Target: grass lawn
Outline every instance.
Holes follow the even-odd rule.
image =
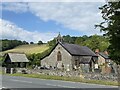
[[[10,74],[8,75],[15,76],[19,76],[28,77],[35,78],[46,79],[59,80],[70,81],[77,82],[90,83],[95,84],[108,85],[118,86],[118,82],[112,81],[98,80],[90,80],[84,79],[77,77],[72,77],[74,78],[68,77],[63,76],[65,77],[61,76],[63,77],[60,76],[53,76],[49,75],[35,74],[21,74],[18,73],[14,74]],[[119,86],[120,86],[120,85],[119,84]]]
[[[34,44],[30,44],[32,45],[21,45],[13,49],[8,50],[1,53],[15,52],[18,52],[23,53],[23,52],[27,54],[40,53],[50,48],[49,47],[47,44],[40,45]]]

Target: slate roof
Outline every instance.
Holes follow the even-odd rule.
[[[108,55],[103,52],[99,52],[99,56],[100,54],[103,58],[108,59],[109,59],[109,55]]]
[[[81,56],[79,55],[86,56],[97,56],[92,50],[85,46],[80,46],[75,44],[61,43],[60,44],[72,55],[76,55]]]
[[[89,56],[87,57],[83,57],[80,61],[80,63],[82,63],[86,64],[90,62],[92,57],[93,56]]]
[[[29,61],[26,56],[25,54],[17,53],[8,53],[7,55],[9,58],[11,62],[29,62]]]
[[[58,42],[50,52],[50,53],[45,56],[45,57],[41,58],[41,60],[44,60],[42,59],[48,56],[49,56],[54,49],[55,49],[58,44],[59,44],[67,51],[73,56],[93,56],[98,57],[92,50],[85,46],[80,46],[75,44],[71,44]]]

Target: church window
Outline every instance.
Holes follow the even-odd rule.
[[[75,60],[75,64],[77,67],[78,63],[78,60]]]
[[[62,52],[58,51],[57,56],[57,61],[61,61],[62,59],[61,53]]]

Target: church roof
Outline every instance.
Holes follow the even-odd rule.
[[[5,62],[29,62],[29,61],[26,56],[25,54],[19,53],[8,53],[5,59]]]
[[[71,44],[58,42],[54,47],[49,54],[42,58],[41,59],[45,58],[45,57],[50,55],[53,50],[55,49],[58,44],[59,44],[67,51],[73,56],[93,56],[97,57],[97,56],[92,50],[85,46],[80,46],[75,44]]]
[[[61,43],[60,44],[72,55],[76,55],[80,56],[78,55],[91,56],[96,56],[96,55],[92,50],[85,46],[80,46],[75,44]]]

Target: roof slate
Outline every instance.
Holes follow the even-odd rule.
[[[86,56],[88,57],[83,57],[80,61],[80,63],[84,63],[85,64],[89,63],[92,57],[90,56]]]
[[[11,62],[29,62],[29,61],[26,56],[25,54],[15,53],[8,53],[8,55],[10,58]]]
[[[77,56],[81,55],[85,56],[83,55],[88,56],[97,56],[92,50],[85,46],[80,46],[75,44],[61,43],[60,44],[72,55],[79,55]]]
[[[42,61],[43,59],[44,58],[50,55],[53,50],[55,49],[58,44],[59,44],[73,56],[93,56],[98,57],[92,50],[85,46],[80,46],[75,44],[71,44],[58,42],[50,52],[50,53],[46,55],[46,56],[41,59]]]

